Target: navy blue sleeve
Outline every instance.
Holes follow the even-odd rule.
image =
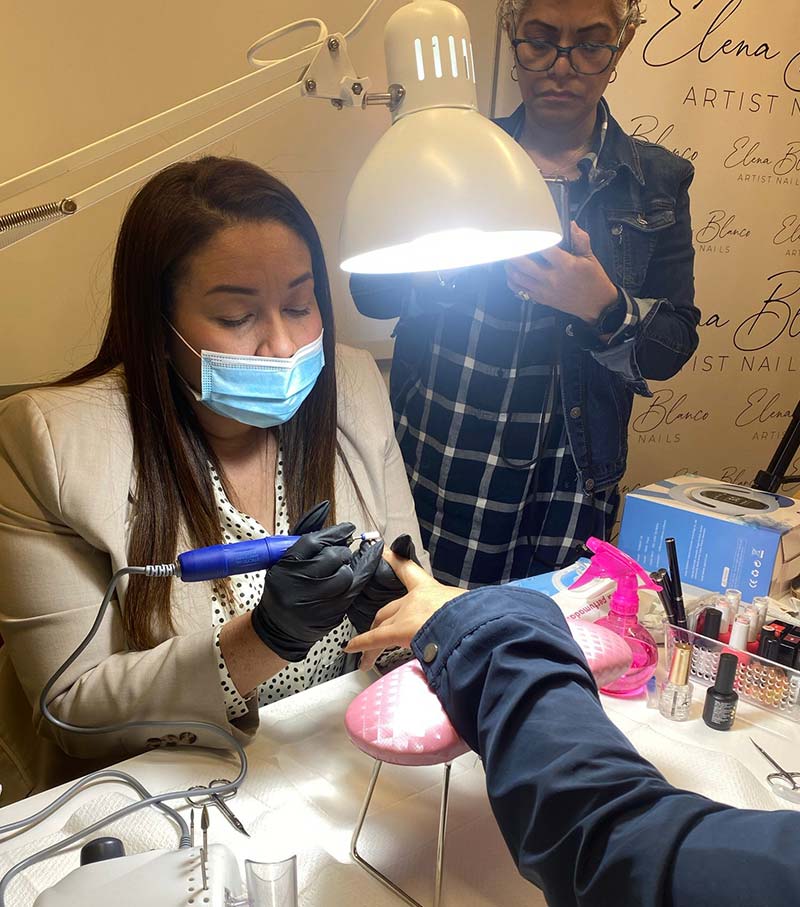
[[[413,288],[411,275],[371,275],[353,274],[350,279],[350,292],[358,311],[364,316],[377,319],[390,319],[398,317],[407,309]]]
[[[487,268],[477,267],[451,271],[445,274],[433,273],[375,275],[353,274],[350,279],[350,292],[358,311],[364,316],[377,319],[388,319],[429,315],[436,308],[450,308],[457,304],[472,305],[475,292],[475,281],[488,274]]]
[[[765,885],[769,886],[770,907],[788,907],[800,903],[800,881],[793,842],[800,838],[800,814],[786,811],[764,812],[737,810],[670,786],[659,772],[638,754],[604,714],[592,675],[557,606],[547,596],[514,587],[489,587],[462,595],[436,613],[413,640],[412,647],[459,734],[483,758],[491,807],[521,873],[544,891],[549,907],[604,907],[611,904],[675,907],[703,904],[765,904]],[[434,660],[426,664],[422,652],[433,643],[439,648]]]

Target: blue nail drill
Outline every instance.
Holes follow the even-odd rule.
[[[302,536],[285,536],[279,535],[221,545],[217,545],[191,550],[178,555],[175,573],[183,582],[198,582],[267,569],[277,562]],[[373,541],[381,537],[378,532],[365,532],[355,537],[363,541]]]

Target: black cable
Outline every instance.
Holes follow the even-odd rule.
[[[504,452],[507,431],[512,422],[514,397],[520,370],[520,361],[529,323],[524,317],[526,306],[532,304],[522,300],[523,322],[517,338],[512,364],[514,384],[509,400],[505,423],[501,435],[499,451],[499,459],[509,468],[519,471],[525,471],[537,466],[547,442],[553,418],[561,347],[560,336],[555,332],[558,338],[554,345],[554,353],[551,359],[548,386],[544,399],[543,409],[537,428],[536,443],[534,448],[535,456],[528,461],[514,463]],[[544,436],[541,435],[544,426]]]
[[[546,455],[555,418],[559,371],[562,346],[561,336],[556,326],[554,333],[553,352],[550,364],[550,373],[540,419],[538,425],[534,450],[535,454],[530,460],[523,462],[514,462],[505,454],[506,434],[512,421],[514,395],[517,388],[513,388],[510,396],[506,421],[501,436],[499,458],[508,468],[518,471],[531,471],[530,482],[525,494],[525,499],[531,501],[535,513],[537,503],[536,498],[540,487],[542,461]],[[518,379],[521,358],[528,325],[523,316],[523,324],[518,335],[512,364],[515,383]],[[534,539],[532,533],[526,529],[525,538],[530,551],[530,561],[534,562],[538,538]],[[531,304],[522,301],[522,314],[525,315],[525,306]]]

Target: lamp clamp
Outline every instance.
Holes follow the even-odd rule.
[[[338,33],[330,36],[309,65],[304,76],[302,84],[302,95],[310,98],[330,101],[337,109],[363,107],[372,79],[357,74],[349,56],[346,39],[343,34]]]

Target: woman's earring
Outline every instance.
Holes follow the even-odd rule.
[[[610,79],[608,84],[612,84],[616,81],[617,77],[617,72],[616,68],[612,70],[612,74]]]
[[[511,72],[511,77],[512,81],[517,82],[519,81],[518,74],[517,66],[515,62],[512,67]]]

